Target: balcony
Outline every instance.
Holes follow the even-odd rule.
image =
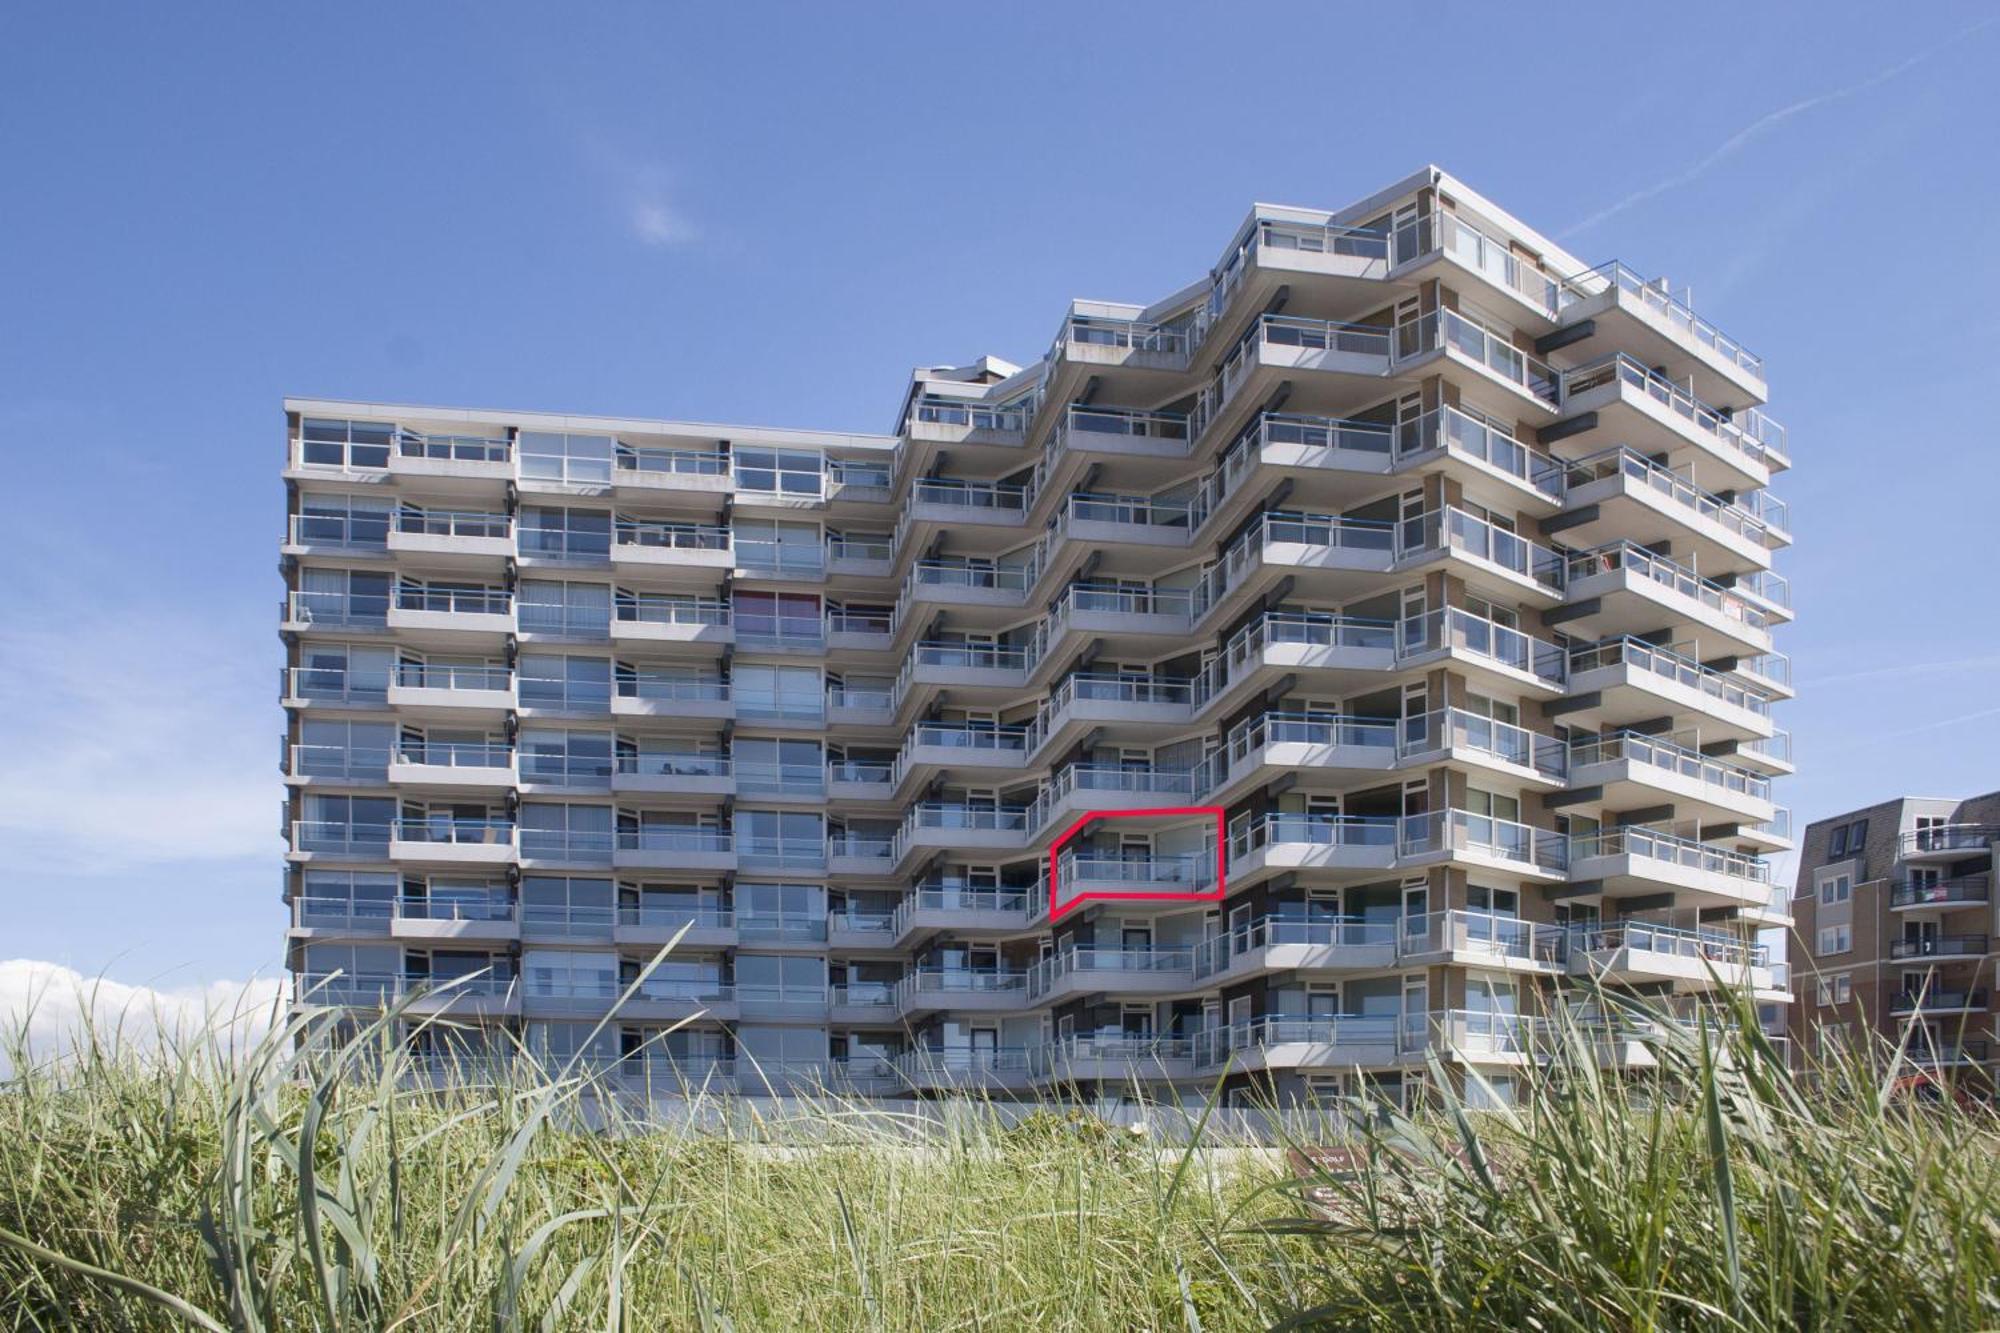
[[[1904,1053],[1915,1064],[1926,1067],[1946,1067],[1985,1063],[1989,1057],[1989,1044],[1985,1039],[1963,1040],[1944,1038],[1933,1040],[1924,1035],[1914,1034]]]
[[[829,986],[827,996],[828,1021],[832,1023],[878,1025],[897,1022],[899,997],[897,983],[893,981],[851,981]]]
[[[1398,944],[1399,961],[1424,959],[1476,966],[1555,973],[1562,971],[1567,953],[1563,927],[1526,921],[1511,916],[1475,910],[1446,910],[1403,917]]]
[[[1966,1014],[1984,1012],[1989,1008],[1989,992],[1985,987],[1958,989],[1928,988],[1898,990],[1890,999],[1890,1013],[1900,1015],[1907,1015],[1920,1012],[1926,1015]]]
[[[1148,322],[1120,312],[1131,310],[1135,316],[1138,308],[1091,302],[1076,302],[1051,348],[1050,360],[1106,369],[1118,368],[1171,372],[1186,371],[1196,338],[1193,329],[1185,325],[1166,325]]]
[[[520,994],[512,977],[475,975],[446,978],[415,977],[389,973],[304,973],[297,974],[295,987],[299,1003],[357,1008],[384,1008],[402,1000],[411,1016],[446,1014],[462,1018],[511,1016],[520,1012]]]
[[[1244,827],[1232,828],[1229,834],[1229,872],[1231,881],[1265,870],[1312,869],[1366,871],[1385,871],[1394,868],[1398,852],[1398,820],[1392,816],[1342,816],[1326,814],[1269,814]]]
[[[843,575],[874,578],[888,577],[893,571],[895,549],[893,541],[851,537],[829,533],[826,545],[826,572],[831,576]]]
[[[296,938],[333,937],[382,938],[390,933],[393,905],[387,898],[367,899],[350,896],[302,895],[291,899],[292,919],[290,934]]]
[[[1404,1025],[1399,1015],[1339,1015],[1313,1018],[1280,1014],[1198,1032],[1192,1040],[1192,1059],[1197,1070],[1214,1071],[1226,1065],[1236,1071],[1295,1069],[1349,1070],[1358,1067],[1379,1067],[1397,1064],[1411,1049],[1404,1039]]]
[[[947,1011],[958,1013],[991,1012],[1013,1012],[1025,1009],[1028,1001],[1029,972],[1023,969],[918,968],[897,985],[897,1003],[902,1015]]]
[[[1507,239],[1482,229],[1455,212],[1434,209],[1400,223],[1390,234],[1393,266],[1399,270],[1426,260],[1446,259],[1499,295],[1524,307],[1522,312],[1542,321],[1555,320],[1565,298],[1564,284],[1558,278],[1541,270],[1534,260],[1517,252]]]
[[[619,754],[601,779],[616,793],[727,796],[742,790],[740,773],[733,775],[731,757],[723,754],[648,748],[640,751]]]
[[[374,708],[384,704],[388,696],[390,673],[385,670],[350,670],[344,667],[281,667],[280,682],[280,697],[283,708],[309,708],[318,705],[344,708]]]
[[[293,591],[281,605],[282,628],[290,634],[329,630],[344,631],[378,631],[387,628],[390,600],[388,593],[358,593]]]
[[[1559,614],[1565,622],[1588,618],[1596,631],[1607,637],[1629,636],[1659,628],[1663,618],[1700,634],[1712,634],[1748,655],[1769,650],[1773,617],[1758,604],[1672,560],[1627,540],[1572,554],[1567,561],[1568,606]]]
[[[664,493],[685,492],[708,496],[733,493],[734,483],[728,454],[718,451],[634,447],[620,443],[616,448],[611,483],[619,492],[640,493],[666,498]]]
[[[640,667],[630,672],[619,671],[609,709],[615,717],[647,717],[696,721],[733,719],[736,713],[729,683],[717,677],[700,678],[665,669]]]
[[[1458,608],[1449,608],[1404,620],[1395,630],[1396,662],[1397,667],[1425,666],[1447,659],[1468,669],[1476,677],[1491,675],[1504,682],[1548,692],[1560,691],[1566,677],[1566,657],[1562,647]]]
[[[318,745],[296,744],[290,746],[284,770],[288,785],[337,784],[378,784],[387,780],[391,753],[385,748],[352,747],[341,745]]]
[[[1782,776],[1794,772],[1791,732],[1783,729],[1774,729],[1770,736],[1746,738],[1739,743],[1735,757],[1742,765],[1769,776]]]
[[[387,703],[402,709],[448,716],[470,712],[501,713],[515,707],[514,674],[504,666],[435,665],[419,662],[398,662],[386,690]]]
[[[928,767],[1021,770],[1036,738],[1028,726],[967,726],[919,722],[911,728],[896,761],[896,781],[901,782],[912,770]]]
[[[730,603],[716,598],[620,592],[615,599],[610,634],[615,643],[692,643],[723,644],[735,642]]]
[[[1058,860],[1059,882],[1066,901],[1083,894],[1160,894],[1193,895],[1211,888],[1217,882],[1217,855],[1212,851],[1181,855],[1161,854],[1110,854],[1064,849]]]
[[[386,460],[389,475],[419,477],[447,484],[463,483],[466,489],[498,489],[497,484],[514,479],[512,442],[504,438],[428,434],[400,428],[395,433],[395,450]]]
[[[1391,719],[1269,712],[1236,725],[1227,736],[1220,763],[1213,766],[1201,788],[1205,793],[1249,781],[1263,781],[1265,769],[1325,772],[1387,772],[1398,760],[1399,721]]]
[[[1395,329],[1395,361],[1399,373],[1412,373],[1418,363],[1441,350],[1452,361],[1478,370],[1484,377],[1511,390],[1519,403],[1553,415],[1562,399],[1561,374],[1538,358],[1508,340],[1502,333],[1482,326],[1452,310],[1442,309],[1416,320],[1398,324]]]
[[[1573,883],[1597,882],[1605,891],[1641,896],[1664,889],[1686,893],[1703,904],[1761,908],[1768,903],[1771,891],[1768,864],[1760,858],[1718,848],[1694,839],[1633,827],[1574,837],[1570,856]]]
[[[1192,1043],[1186,1038],[1110,1033],[1070,1036],[1031,1050],[1031,1077],[1037,1082],[1103,1082],[1168,1081],[1190,1077],[1194,1071]]]
[[[1986,934],[1941,934],[1901,939],[1891,942],[1889,955],[1892,960],[1979,958],[1989,952],[1990,940]]]
[[[1184,635],[1189,631],[1192,615],[1192,593],[1186,589],[1139,589],[1088,583],[1074,583],[1065,589],[1048,618],[1046,636],[1052,640],[1064,632],[1151,635]]]
[[[827,795],[834,800],[867,801],[883,802],[892,799],[896,789],[896,765],[889,761],[863,760],[830,760],[826,766],[825,779]]]
[[[387,535],[386,547],[390,552],[423,556],[429,561],[456,564],[474,569],[515,555],[513,523],[509,514],[492,512],[403,508]]]
[[[1186,458],[1190,452],[1192,441],[1188,414],[1071,404],[1067,407],[1052,431],[1048,448],[1050,456],[1067,450],[1080,454],[1101,454],[1158,458]]]
[[[436,640],[452,646],[498,647],[515,629],[514,599],[506,589],[409,586],[398,587],[394,601],[386,613],[386,623],[391,629]]]
[[[910,439],[948,443],[987,444],[1018,447],[1023,444],[1039,400],[1032,398],[997,404],[924,395],[913,402],[905,422],[905,432]]]
[[[1787,465],[1783,428],[1753,410],[1733,414],[1701,400],[1686,388],[1622,353],[1564,372],[1562,401],[1567,420],[1589,422],[1607,435],[1647,454],[1684,455],[1692,451],[1723,469],[1731,490],[1756,490],[1768,485],[1771,473]]]
[[[1897,880],[1890,893],[1890,907],[1894,910],[1914,909],[1948,910],[1962,906],[1971,907],[1981,906],[1991,901],[1991,875],[1982,873],[1945,879],[1915,880],[1906,878]]]
[[[616,944],[660,947],[679,937],[681,948],[734,947],[738,942],[733,911],[720,907],[625,904],[617,909],[612,930],[613,940]]]
[[[390,858],[395,861],[455,865],[505,865],[515,858],[515,825],[508,819],[457,818],[437,815],[396,820],[388,849]]]
[[[1558,738],[1460,709],[1444,709],[1402,720],[1397,743],[1399,764],[1427,764],[1442,761],[1488,769],[1498,769],[1523,781],[1538,784],[1560,784],[1568,771],[1570,759],[1563,743]]]
[[[387,547],[392,515],[385,509],[348,511],[345,507],[332,511],[295,513],[288,517],[287,536],[283,549],[286,554],[336,554],[368,557],[382,555]]]
[[[812,876],[825,873],[827,866],[827,846],[824,838],[789,837],[781,835],[751,835],[736,838],[737,860],[743,870],[775,873],[790,872]]]
[[[1766,948],[1726,932],[1684,928],[1635,920],[1569,927],[1568,962],[1570,973],[1614,984],[1665,984],[1678,993],[1700,992],[1716,985],[1771,990],[1774,982]]]
[[[717,828],[687,826],[623,829],[617,832],[611,851],[613,866],[622,869],[653,869],[695,871],[729,871],[737,868],[735,844],[730,831]]]
[[[1659,797],[1698,808],[1689,812],[1716,821],[1764,822],[1774,816],[1769,778],[1707,757],[1697,751],[1653,736],[1628,731],[1571,742],[1569,759],[1572,782],[1582,787],[1600,787],[1603,804],[1615,809],[1657,804]]]
[[[1641,359],[1650,364],[1684,362],[1692,373],[1693,391],[1712,402],[1762,400],[1765,396],[1764,362],[1670,293],[1664,280],[1649,281],[1615,259],[1565,279],[1561,283],[1562,320],[1567,325],[1595,319],[1627,345],[1635,345]]]
[[[649,976],[627,997],[632,984],[603,974],[553,978],[522,992],[522,1009],[530,1016],[596,1018],[614,1010],[626,1022],[676,1022],[698,1017],[729,1022],[737,1016],[732,986],[718,979]]]
[[[475,789],[515,786],[515,751],[509,745],[472,742],[428,742],[406,739],[394,754],[387,780],[398,785],[448,789]]]
[[[976,888],[922,884],[899,904],[894,915],[895,933],[898,941],[938,931],[949,931],[958,936],[976,938],[1022,933],[1030,917],[1030,896],[1025,890]]]
[[[505,890],[482,895],[445,893],[416,897],[406,895],[396,900],[391,934],[396,938],[411,941],[438,941],[476,943],[510,943],[519,939],[523,931],[520,909]]]
[[[1192,949],[1107,949],[1072,946],[1037,962],[1028,970],[1027,987],[1029,999],[1038,1004],[1051,1003],[1080,994],[1151,995],[1191,990],[1194,982]]]
[[[1552,879],[1564,879],[1568,866],[1568,841],[1564,835],[1518,822],[1456,809],[1404,817],[1399,825],[1398,862],[1404,865],[1428,864],[1439,859],[1481,868],[1502,869],[1524,876]]]
[[[1287,671],[1308,669],[1323,673],[1342,683],[1360,687],[1396,666],[1398,659],[1398,634],[1395,622],[1327,614],[1268,612],[1232,636],[1223,651],[1220,681],[1204,680],[1195,694],[1196,707],[1204,709],[1229,690],[1261,673],[1272,679]],[[1328,689],[1336,692],[1343,686],[1330,681]]]
[[[1566,469],[1567,513],[1555,526],[1585,545],[1628,535],[1666,519],[1686,535],[1699,563],[1705,567],[1763,569],[1772,551],[1789,543],[1789,537],[1767,525],[1749,509],[1703,490],[1681,475],[1628,447],[1621,446],[1574,461]]]
[[[896,1057],[894,1066],[909,1087],[924,1090],[1026,1088],[1029,1068],[1029,1049],[1021,1046],[985,1047],[956,1046],[948,1047],[921,1046]]]
[[[291,824],[289,854],[293,860],[352,860],[378,862],[388,859],[392,828],[390,824],[354,824],[337,821],[297,820]]]
[[[1395,964],[1401,928],[1396,920],[1336,919],[1302,919],[1272,916],[1262,917],[1201,942],[1194,950],[1194,977],[1201,985],[1212,986],[1266,973],[1388,968]]]
[[[1031,487],[1014,483],[980,482],[933,477],[912,480],[906,508],[898,523],[899,533],[920,522],[1015,527],[1023,527],[1032,497]]]
[[[951,606],[982,606],[1017,608],[1024,606],[1036,574],[1032,565],[1005,566],[967,560],[926,559],[916,562],[904,583],[901,600],[903,605],[932,604]]]
[[[643,521],[620,517],[615,522],[611,559],[614,567],[648,573],[670,573],[681,570],[723,572],[736,568],[740,559],[730,527],[704,524]]]
[[[861,835],[845,833],[829,837],[826,846],[827,870],[832,875],[863,877],[883,877],[893,873],[897,862],[897,847],[894,837]],[[888,917],[886,913],[881,917],[886,924]]]
[[[1193,503],[1189,501],[1154,501],[1145,497],[1092,492],[1076,492],[1065,497],[1058,519],[1058,531],[1067,539],[1086,544],[1125,544],[1180,548],[1189,546],[1196,521]]]
[[[1771,735],[1771,700],[1738,680],[1672,648],[1624,636],[1571,649],[1568,670],[1572,698],[1598,696],[1583,708],[1565,709],[1569,713],[1587,713],[1609,726],[1683,712],[1696,712],[1704,717],[1704,731],[1716,730],[1738,740]]]
[[[1991,851],[1993,842],[2000,837],[2000,827],[1970,824],[1933,825],[1904,833],[1899,838],[1899,859],[1910,862],[1920,862],[1936,860],[1960,860]]]

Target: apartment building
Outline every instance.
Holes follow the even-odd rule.
[[[395,995],[451,1019],[453,1044],[584,1060],[647,1094],[825,1084],[863,1094],[1209,1089],[1245,1098],[1357,1089],[1414,1096],[1433,1050],[1505,1095],[1554,1005],[1602,1028],[1605,1059],[1648,1064],[1644,1036],[1595,1011],[1585,977],[1698,1007],[1719,983],[1790,999],[1758,932],[1790,923],[1763,857],[1791,845],[1770,785],[1791,766],[1772,707],[1791,692],[1773,632],[1791,617],[1773,557],[1789,543],[1785,508],[1766,488],[1790,464],[1783,430],[1764,413],[1764,363],[1668,292],[1618,263],[1589,266],[1435,168],[1336,212],[1257,205],[1203,277],[1151,306],[1074,302],[1038,360],[917,369],[887,436],[309,400],[286,401],[285,812],[291,970],[316,999],[366,1012]],[[680,944],[604,1026],[604,1013],[681,930]],[[1083,906],[1051,917],[1051,876]]]
[[[1903,797],[1815,822],[1804,830],[1793,909],[1797,933],[1791,947],[1801,991],[1788,1017],[1792,1038],[1801,1050],[1869,1039],[1907,1040],[1906,1051],[1917,1065],[1990,1091],[1997,1026],[1991,994],[1995,968],[1994,843],[2000,839],[2000,791],[1967,799]]]

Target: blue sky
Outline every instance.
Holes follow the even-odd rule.
[[[280,934],[277,666],[280,398],[287,393],[886,431],[911,364],[1041,353],[1069,297],[1149,301],[1201,275],[1254,200],[1339,207],[1434,161],[1593,261],[1613,258],[1692,287],[1697,308],[1765,358],[1797,467],[1777,488],[1793,507],[1798,625],[1785,636],[1803,694],[1787,711],[1803,772],[1782,795],[1803,819],[1903,791],[1964,795],[2000,786],[2000,637],[1989,578],[1996,480],[1992,349],[2000,343],[2000,175],[1989,140],[2000,119],[2000,16],[1975,5],[1676,6],[1648,24],[1598,5],[1540,8],[1136,6],[267,6],[255,8],[11,6],[0,20],[0,496],[17,555],[0,589],[0,953],[184,986],[275,967]]]

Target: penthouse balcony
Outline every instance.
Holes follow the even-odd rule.
[[[1694,993],[1715,987],[1748,987],[1760,991],[1780,990],[1765,947],[1726,932],[1630,920],[1568,927],[1568,964],[1570,973],[1620,985],[1664,985],[1678,993]]]
[[[944,1011],[959,1013],[1022,1011],[1028,1003],[1029,972],[1024,969],[918,968],[895,985],[895,1002],[902,1015]]]
[[[1675,526],[1676,546],[1691,549],[1701,567],[1729,572],[1766,570],[1772,551],[1790,543],[1789,533],[1771,526],[1749,508],[1702,489],[1683,476],[1628,447],[1620,446],[1573,461],[1566,470],[1566,512],[1547,526],[1585,545],[1608,541],[1669,522]],[[1763,506],[1767,514],[1784,508],[1771,501]]]
[[[495,490],[514,477],[513,445],[507,438],[425,433],[399,427],[395,433],[395,449],[385,457],[386,469],[391,477],[415,477],[447,485],[457,484],[468,489]]]
[[[1192,1043],[1184,1038],[1114,1033],[1079,1034],[1030,1049],[1030,1078],[1037,1083],[1102,1082],[1130,1084],[1135,1081],[1165,1082],[1188,1077],[1194,1072]]]
[[[1690,895],[1696,904],[1762,908],[1771,894],[1769,865],[1759,857],[1722,849],[1690,838],[1634,827],[1574,837],[1571,844],[1571,880],[1580,884],[1593,884],[1615,896],[1646,896],[1663,890]]]
[[[1614,809],[1657,804],[1661,796],[1703,820],[1762,822],[1774,817],[1769,778],[1707,757],[1696,750],[1653,736],[1626,731],[1570,743],[1570,772],[1573,788],[1600,788],[1593,798]]]
[[[987,444],[1018,447],[1023,445],[1040,400],[1036,396],[995,404],[925,394],[912,402],[904,424],[905,435],[914,440],[954,443]]]
[[[2000,838],[2000,826],[1969,824],[1948,824],[1931,826],[1904,833],[1899,838],[1899,860],[1917,863],[1936,861],[1965,860],[1982,853],[1990,854],[1994,841]]]
[[[1588,621],[1590,628],[1605,637],[1624,637],[1657,629],[1663,622],[1699,635],[1716,638],[1747,655],[1769,651],[1774,617],[1755,601],[1668,558],[1627,540],[1569,555],[1566,569],[1568,604],[1556,615],[1565,622]]]
[[[1700,458],[1720,467],[1732,490],[1755,490],[1767,485],[1773,472],[1788,466],[1783,428],[1755,410],[1735,412],[1709,405],[1688,389],[1622,352],[1562,373],[1563,420],[1555,429],[1561,433],[1592,428],[1645,454]]]
[[[1209,337],[1239,300],[1246,309],[1263,309],[1282,284],[1300,277],[1359,297],[1376,292],[1389,267],[1389,237],[1386,232],[1337,224],[1303,215],[1263,215],[1261,210],[1239,233],[1231,253],[1215,272],[1199,325]]]
[[[1646,364],[1680,364],[1688,368],[1693,392],[1713,403],[1733,402],[1740,406],[1762,401],[1767,395],[1763,360],[1701,316],[1686,302],[1672,296],[1663,279],[1650,281],[1616,259],[1564,279],[1560,285],[1561,319],[1566,326],[1592,320],[1624,346],[1632,346]]]
[[[735,487],[729,454],[721,451],[639,447],[619,443],[615,449],[609,483],[619,493],[666,499],[677,493],[709,496],[733,493]]]
[[[1771,721],[1771,699],[1731,675],[1706,666],[1676,649],[1627,636],[1571,648],[1568,665],[1570,698],[1561,708],[1562,714],[1612,727],[1667,715],[1694,713],[1702,716],[1704,733],[1738,740],[1766,738],[1775,734]]]
[[[504,743],[405,740],[394,751],[387,779],[398,786],[455,789],[506,788],[516,785],[514,748]]]
[[[1981,958],[1990,951],[1990,937],[1985,934],[1960,933],[1931,935],[1895,940],[1890,944],[1889,957],[1894,960]]]
[[[386,702],[402,710],[444,718],[502,714],[516,706],[514,673],[506,666],[437,664],[401,662],[394,667],[385,692]]]
[[[1194,948],[1193,972],[1196,980],[1207,987],[1259,975],[1296,971],[1370,970],[1391,967],[1396,961],[1403,928],[1399,921],[1354,918],[1312,919],[1264,916],[1203,941]]]
[[[1038,1005],[1053,1004],[1078,995],[1156,995],[1191,990],[1194,984],[1192,949],[1120,949],[1073,947],[1061,950],[1037,962],[1028,970],[1027,993],[1030,1001]]]
[[[1905,878],[1897,880],[1891,889],[1889,903],[1892,910],[1926,909],[1931,910],[1950,910],[1963,907],[1982,907],[1991,901],[1991,874],[1981,873],[1945,879],[1915,880]]]

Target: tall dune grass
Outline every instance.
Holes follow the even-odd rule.
[[[380,1026],[311,1061],[296,1053],[310,1015],[279,1026],[247,1053],[186,1041],[149,1056],[86,1037],[58,1058],[14,1048],[12,1080],[0,1086],[0,1327],[27,1329],[1240,1329],[1273,1327],[1630,1329],[1987,1328],[2000,1322],[2000,1135],[1986,1113],[1900,1095],[1894,1052],[1868,1052],[1794,1076],[1756,1034],[1683,1026],[1635,1008],[1660,1065],[1641,1077],[1600,1069],[1601,1031],[1558,1024],[1509,1111],[1468,1111],[1454,1098],[1412,1119],[1342,1106],[1289,1132],[1318,1144],[1345,1134],[1355,1168],[1299,1181],[1276,1146],[1250,1147],[1219,1116],[1155,1106],[1143,1137],[1052,1105],[1022,1121],[975,1100],[946,1117],[821,1095],[776,1116],[715,1102],[696,1115],[645,1121],[579,1068],[546,1072],[521,1062],[440,1089],[412,1077]]]

